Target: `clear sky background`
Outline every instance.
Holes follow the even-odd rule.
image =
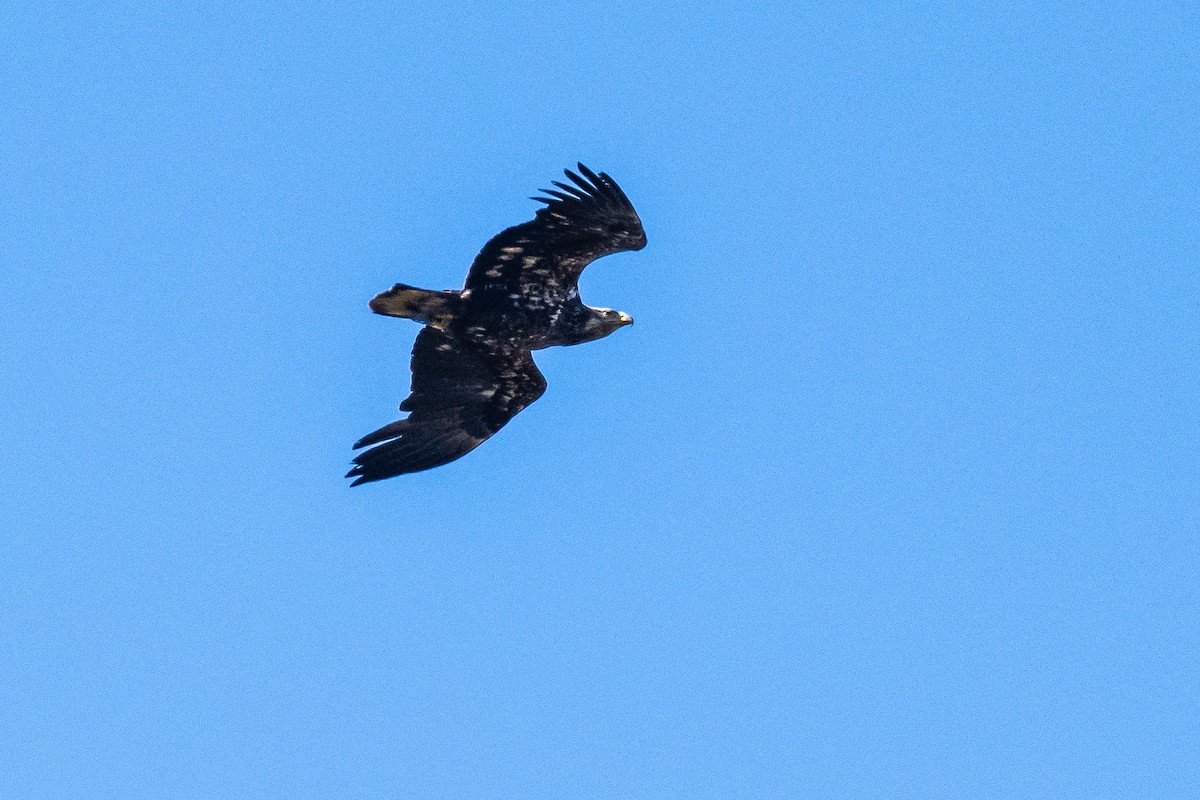
[[[1200,13],[1194,3],[674,3],[84,4],[41,1],[0,9],[0,446],[0,796],[7,798],[1177,798],[1200,795],[1200,227]],[[638,323],[600,342],[538,353],[550,390],[489,443],[451,466],[350,490],[344,478],[355,438],[398,417],[416,324],[370,315],[365,301],[397,280],[437,289],[458,286],[482,242],[536,210],[527,197],[579,160],[615,176],[643,216],[650,246],[593,264],[581,282],[585,301],[629,311]]]

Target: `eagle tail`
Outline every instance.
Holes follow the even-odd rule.
[[[457,313],[461,300],[460,292],[451,290],[443,291],[426,290],[398,283],[391,288],[376,295],[369,303],[370,310],[378,314],[415,320],[439,329],[445,328]]]

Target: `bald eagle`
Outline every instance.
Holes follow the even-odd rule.
[[[368,307],[378,314],[415,320],[426,325],[417,335],[411,358],[412,391],[398,408],[410,414],[359,439],[353,449],[374,446],[357,455],[348,474],[356,485],[440,466],[466,455],[544,393],[547,383],[534,362],[531,351],[557,345],[573,345],[602,338],[633,321],[628,314],[610,309],[588,307],[579,299],[578,280],[583,269],[594,260],[613,253],[643,249],[647,240],[641,221],[622,189],[606,173],[595,173],[580,163],[577,172],[564,170],[570,184],[553,180],[555,188],[539,190],[548,196],[531,198],[545,204],[530,221],[504,230],[489,241],[473,261],[462,290],[430,291],[399,283],[372,298]]]

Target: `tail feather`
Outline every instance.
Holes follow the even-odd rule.
[[[375,296],[369,303],[370,310],[378,314],[416,320],[440,329],[445,328],[454,317],[460,302],[460,292],[451,290],[445,291],[426,290],[398,283],[391,288]]]

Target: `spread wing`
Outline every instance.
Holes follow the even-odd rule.
[[[408,417],[390,424],[356,441],[354,448],[378,445],[358,455],[347,477],[355,477],[354,485],[440,466],[467,454],[506,424],[514,416],[542,395],[547,385],[528,351],[502,347],[481,349],[440,330],[426,326],[417,336],[411,360],[412,390],[399,409],[410,413]]]
[[[604,172],[597,174],[578,163],[579,174],[564,170],[572,185],[554,180],[555,189],[541,189],[548,197],[532,198],[546,204],[531,221],[507,229],[491,239],[474,260],[465,283],[466,290],[494,286],[528,295],[530,291],[559,289],[564,293],[576,286],[581,271],[595,259],[621,251],[638,250],[645,246],[646,238],[641,222],[631,203],[616,182]]]

